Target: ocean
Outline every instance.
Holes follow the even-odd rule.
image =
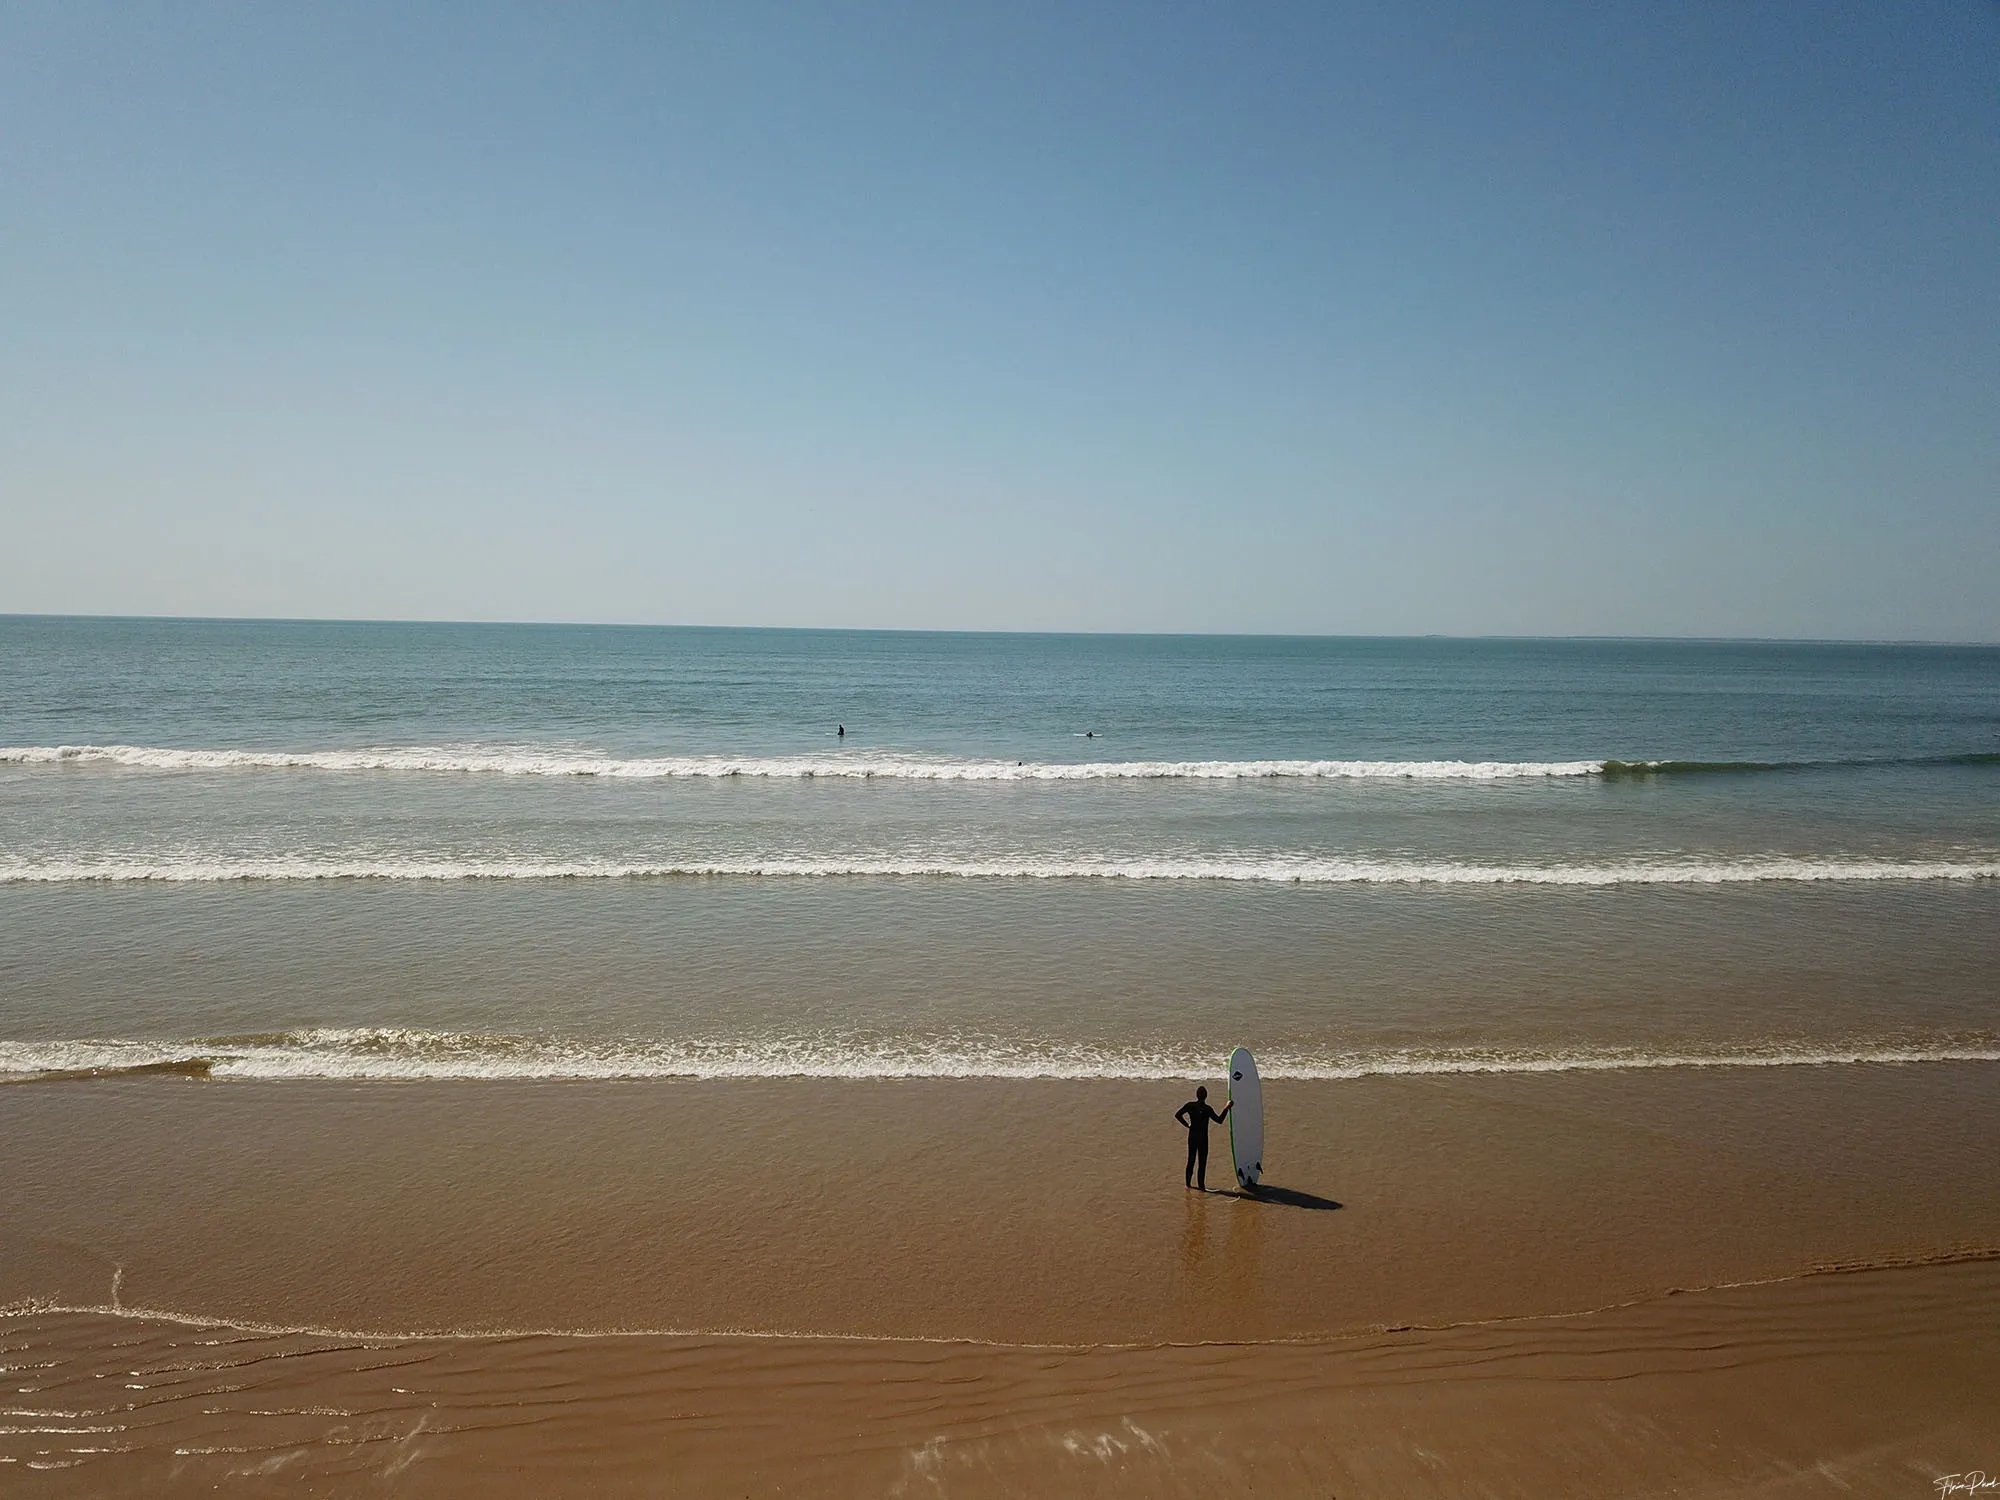
[[[2000,647],[1689,642],[1010,635],[11,617],[0,620],[0,1076],[15,1082],[150,1072],[229,1078],[1214,1077],[1232,1045],[1251,1045],[1270,1077],[2000,1060]]]

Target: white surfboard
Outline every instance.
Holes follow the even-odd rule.
[[[1237,1180],[1240,1187],[1253,1188],[1261,1178],[1264,1139],[1261,1085],[1254,1058],[1248,1049],[1240,1047],[1233,1051],[1229,1060],[1230,1079],[1229,1090],[1231,1143]]]

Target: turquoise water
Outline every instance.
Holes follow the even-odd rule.
[[[1175,1073],[1246,1037],[1284,1071],[1691,1064],[1987,1054],[2000,1032],[2000,649],[1728,643],[1097,637],[7,618],[0,625],[0,1069],[16,1075],[210,1060],[214,1071],[356,1076],[714,1072]]]

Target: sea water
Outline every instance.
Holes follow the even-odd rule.
[[[2000,648],[1766,643],[1002,635],[459,625],[0,618],[0,1075],[17,1079],[157,1068],[213,1077],[1202,1076],[1246,1043],[1274,1077],[1401,1071],[1828,1065],[2000,1057]]]

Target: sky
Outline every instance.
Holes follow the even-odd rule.
[[[0,3],[0,612],[553,620],[960,629],[1665,635],[2000,640],[2000,3],[1652,3],[639,5],[36,3]]]

